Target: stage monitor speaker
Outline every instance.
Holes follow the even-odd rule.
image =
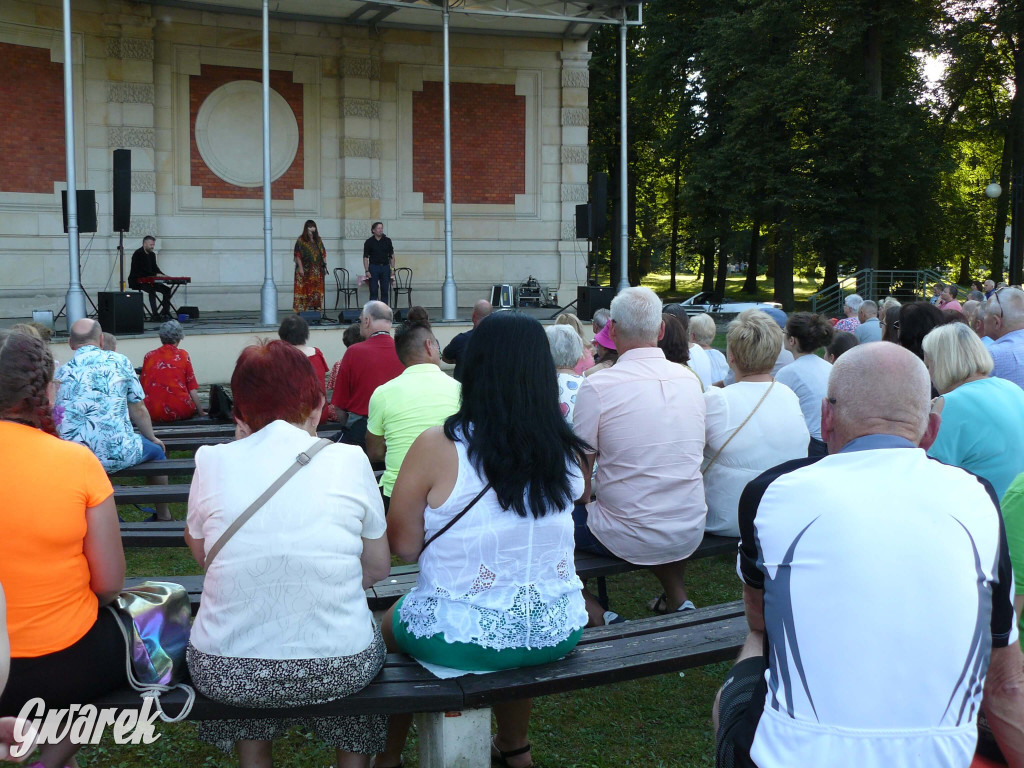
[[[310,326],[319,325],[321,320],[321,313],[314,310],[312,311],[302,311],[297,313],[308,323],[306,324]]]
[[[576,207],[576,239],[591,239],[591,230],[592,208],[590,203],[585,204],[578,204]]]
[[[608,173],[598,172],[593,175],[590,193],[591,210],[590,215],[590,238],[596,240],[605,234],[607,227],[607,213]]]
[[[339,323],[345,326],[360,322],[361,309],[343,309],[339,315]]]
[[[200,316],[200,312],[198,306],[188,305],[178,307],[179,316],[183,314],[188,316],[189,320],[197,320]]]
[[[610,304],[614,294],[613,288],[609,287],[587,286],[579,286],[577,290],[577,315],[580,320],[592,320],[594,312],[601,308],[610,308]]]
[[[97,218],[95,196],[95,190],[77,189],[76,194],[78,225],[79,233],[95,233],[97,229]],[[62,199],[63,227],[65,234],[68,230],[67,191],[62,189],[61,195]]]
[[[141,334],[144,330],[144,320],[143,297],[142,292],[131,291],[127,292],[98,292],[98,320],[103,330],[116,335],[125,334]]]
[[[130,228],[131,206],[131,150],[125,149],[115,149],[113,153],[113,184],[112,188],[113,208],[113,232],[128,232]]]

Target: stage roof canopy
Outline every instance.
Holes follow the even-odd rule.
[[[640,3],[636,0],[591,0],[584,2],[569,0],[461,0],[449,4],[451,31],[463,33],[502,34],[565,37],[587,37],[598,24],[621,24],[624,13],[629,26],[640,24]],[[270,17],[329,23],[342,23],[362,26],[434,30],[441,27],[442,0],[270,0]],[[151,0],[152,4],[258,16],[262,11],[261,0]]]

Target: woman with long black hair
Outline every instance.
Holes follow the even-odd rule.
[[[406,456],[391,497],[387,535],[393,551],[407,561],[420,563],[417,586],[384,616],[383,629],[388,646],[427,662],[469,671],[496,670],[544,663],[565,656],[576,644],[588,619],[575,570],[572,510],[584,487],[581,468],[586,447],[574,434],[560,413],[555,368],[542,325],[527,316],[509,312],[490,315],[475,329],[465,353],[461,408],[440,427],[429,429],[416,440]],[[497,733],[492,743],[495,760],[516,768],[532,765],[527,737],[531,700],[496,704]],[[410,717],[392,716],[387,749],[375,763],[384,768],[399,765]]]
[[[295,312],[310,311],[320,311],[323,305],[324,279],[326,272],[326,252],[314,220],[306,220],[302,233],[296,241],[293,256],[295,264],[293,308]]]

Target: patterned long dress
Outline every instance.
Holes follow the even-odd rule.
[[[296,242],[294,252],[294,258],[301,260],[303,271],[301,277],[296,264],[294,279],[294,295],[293,308],[295,312],[308,311],[318,311],[322,309],[322,305],[326,267],[326,252],[322,242],[318,239],[314,242],[308,242],[300,237]]]

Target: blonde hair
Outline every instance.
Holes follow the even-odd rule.
[[[711,345],[717,333],[717,327],[712,317],[705,313],[695,315],[689,319],[689,328],[695,342],[700,345]]]
[[[934,328],[923,338],[922,347],[932,380],[937,390],[942,393],[951,391],[975,374],[988,375],[992,372],[994,365],[991,355],[977,335],[966,323],[956,322]]]
[[[575,314],[565,313],[560,313],[555,320],[555,325],[567,325],[572,327],[586,346],[586,340],[584,335],[582,323]]]
[[[757,374],[766,373],[772,370],[782,348],[783,340],[783,331],[768,314],[757,309],[749,309],[739,314],[737,318],[730,323],[727,329],[727,349],[731,353],[737,372],[745,374]]]

